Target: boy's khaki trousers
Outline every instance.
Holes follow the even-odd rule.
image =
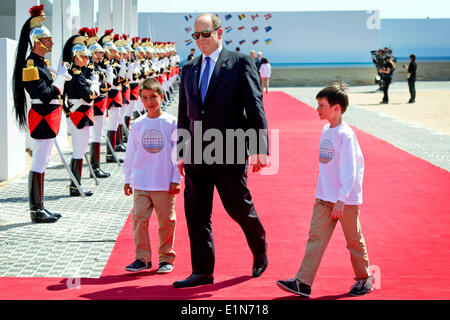
[[[166,262],[173,264],[176,255],[173,249],[175,229],[176,220],[176,216],[174,208],[176,196],[165,191],[145,191],[133,189],[134,203],[134,207],[132,216],[132,220],[135,249],[135,258],[143,261],[146,263],[150,262],[152,253],[150,244],[149,233],[149,221],[154,207],[157,217],[159,226],[159,263]]]
[[[300,269],[296,276],[296,279],[311,287],[323,255],[331,237],[337,222],[331,215],[334,203],[316,199],[313,211],[308,241],[306,246],[305,253]],[[345,205],[343,216],[340,220],[347,243],[347,248],[350,252],[351,261],[355,275],[355,280],[367,279],[370,275],[369,270],[369,262],[365,244],[360,225],[359,218],[360,209],[358,205]]]

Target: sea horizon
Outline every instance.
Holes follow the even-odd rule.
[[[301,62],[291,63],[293,62],[285,63],[278,63],[280,62],[271,63],[271,68],[343,68],[366,67],[374,67],[373,61],[368,61],[366,62]],[[444,56],[442,57],[417,57],[416,60],[418,62],[450,62],[450,56]],[[409,57],[396,57],[397,62],[407,62],[410,60]]]

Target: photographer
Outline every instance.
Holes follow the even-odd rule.
[[[383,87],[383,91],[384,95],[381,104],[386,104],[389,102],[388,93],[389,86],[392,81],[393,74],[395,69],[395,64],[394,59],[391,55],[391,57],[387,58],[381,69],[379,69],[379,73],[384,84]]]
[[[384,84],[382,80],[382,74],[380,73],[380,69],[382,69],[384,65],[385,61],[385,57],[384,52],[382,49],[377,50],[379,51],[374,51],[376,50],[371,51],[373,63],[375,64],[377,71],[378,76],[375,79],[375,84],[379,84],[379,90],[382,91],[384,86]]]
[[[410,63],[408,66],[404,65],[403,68],[408,70],[408,83],[410,94],[410,99],[407,103],[414,103],[416,94],[415,88],[416,74],[417,66],[415,61],[417,57],[413,54],[411,54],[410,57]]]

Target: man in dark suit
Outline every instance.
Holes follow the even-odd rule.
[[[189,61],[195,58],[195,48],[192,48],[190,51],[190,53],[187,58],[187,61]]]
[[[178,147],[183,151],[183,155],[179,152],[179,169],[181,174],[185,176],[185,212],[190,241],[191,251],[192,274],[187,278],[173,283],[174,287],[181,288],[213,283],[213,273],[215,261],[214,246],[211,227],[211,221],[214,187],[217,189],[227,213],[241,226],[253,256],[252,277],[259,277],[267,267],[267,260],[265,231],[255,209],[247,184],[248,157],[251,156],[252,171],[256,172],[265,166],[268,150],[267,127],[258,75],[255,65],[250,56],[237,52],[229,51],[222,47],[222,31],[219,17],[213,14],[201,14],[195,21],[193,36],[202,55],[186,63],[182,69],[179,93],[178,134],[186,133],[190,138],[179,142]],[[227,137],[230,131],[252,133],[255,139],[245,139],[246,143],[234,143],[242,137]],[[213,142],[205,137],[210,133],[216,137]],[[219,146],[211,151],[212,144]],[[221,136],[225,143],[220,145]]]
[[[262,53],[260,52],[258,52],[255,60],[257,71],[258,69],[258,74],[262,63]]]

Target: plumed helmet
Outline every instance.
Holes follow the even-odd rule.
[[[71,62],[76,57],[86,56],[90,56],[89,50],[87,49],[86,42],[88,38],[84,28],[79,30],[79,34],[74,35],[67,40],[63,48],[63,61],[67,62]]]
[[[78,35],[78,36],[73,39],[72,44],[72,55],[73,57],[78,56],[90,56],[89,50],[88,49],[86,45],[86,43],[90,36],[90,29],[88,28],[83,28],[79,30]]]
[[[117,47],[112,40],[113,40],[113,30],[115,29],[107,29],[109,30],[105,30],[105,34],[99,39],[99,44],[102,45],[106,53],[112,54],[111,50],[112,51],[118,52],[118,48]]]
[[[46,20],[44,12],[43,13],[44,5],[39,5],[37,6],[33,6],[29,11],[31,18],[29,22],[30,26],[30,33],[29,37],[32,44],[42,38],[53,37],[51,33],[46,27],[42,25],[42,22]]]
[[[96,54],[98,52],[105,52],[104,48],[96,41],[98,41],[98,37],[97,34],[98,28],[91,28],[93,29],[89,29],[89,38],[86,43],[86,47],[87,46],[91,56]]]
[[[130,53],[134,51],[130,42],[129,36],[127,34],[123,34],[122,37],[122,44],[126,51]]]

